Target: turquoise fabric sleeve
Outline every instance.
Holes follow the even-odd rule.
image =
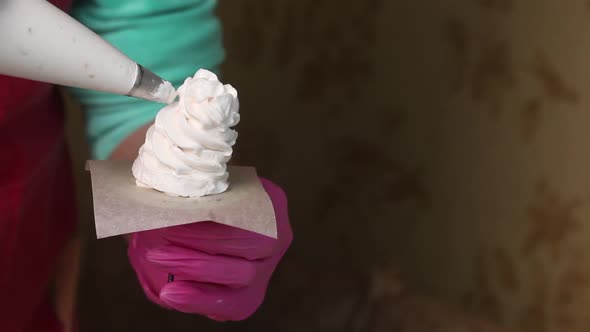
[[[80,0],[75,3],[72,14],[78,20],[100,35],[131,58],[178,87],[186,77],[192,76],[200,67],[216,72],[224,57],[221,26],[215,14],[217,0]],[[119,144],[131,133],[154,119],[157,112],[163,105],[133,98],[79,89],[69,89],[86,111],[87,133],[92,155],[96,159],[106,159]]]

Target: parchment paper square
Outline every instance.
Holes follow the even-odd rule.
[[[227,191],[220,194],[196,198],[174,197],[152,189],[137,187],[131,171],[132,161],[88,161],[86,167],[91,172],[91,176],[95,221],[97,237],[102,238],[135,232],[203,221],[212,221],[248,230],[275,238],[277,234],[274,210],[272,203],[261,184],[254,168],[235,166],[228,168],[230,185]]]

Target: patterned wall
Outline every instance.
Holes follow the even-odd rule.
[[[266,306],[247,326],[275,330],[353,330],[360,325],[378,332],[393,327],[387,320],[395,313],[420,311],[422,307],[390,305],[371,296],[376,274],[369,272],[387,268],[399,270],[403,279],[414,288],[515,329],[526,331],[586,331],[590,325],[586,311],[590,301],[589,237],[590,199],[590,158],[584,142],[589,140],[590,104],[585,86],[590,86],[590,4],[587,0],[560,1],[540,0],[457,0],[449,1],[235,0],[221,2],[220,12],[226,28],[228,59],[222,77],[240,90],[242,119],[236,157],[238,163],[256,165],[260,173],[283,184],[289,194],[296,241],[273,283]],[[90,269],[87,275],[87,295],[113,322],[121,315],[107,310],[108,288],[142,297],[132,280],[121,282],[130,272],[123,261],[118,273],[101,265],[122,247],[109,240],[90,247]],[[196,324],[196,319],[168,313],[159,320],[139,324],[145,331]],[[150,314],[157,315],[157,309],[140,304],[140,298],[129,303]],[[107,318],[87,325],[113,330]],[[235,325],[236,330],[249,330],[246,325]]]
[[[244,119],[239,152],[248,163],[257,164],[264,173],[279,180],[290,192],[298,239],[292,260],[345,266],[355,271],[385,264],[397,264],[409,282],[430,293],[486,315],[502,323],[529,331],[582,331],[590,325],[585,309],[590,302],[588,258],[590,231],[584,221],[590,217],[590,158],[583,142],[588,140],[589,115],[586,88],[590,83],[590,6],[588,1],[516,1],[512,0],[400,1],[244,1],[221,5],[225,22],[230,56],[224,75],[242,89]]]

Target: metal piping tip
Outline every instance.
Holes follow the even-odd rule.
[[[176,91],[170,82],[164,80],[152,72],[138,64],[136,80],[134,85],[128,95],[134,97],[155,102],[168,104],[173,103],[177,96]]]

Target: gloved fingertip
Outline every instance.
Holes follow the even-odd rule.
[[[194,287],[190,282],[181,282],[169,283],[161,289],[160,296],[160,300],[175,310],[186,313],[195,314],[199,314],[220,322],[234,320],[233,318],[225,314],[226,309],[226,301],[221,294],[214,295],[203,292],[198,287]]]
[[[145,257],[148,261],[156,263],[163,263],[171,258],[172,256],[169,251],[157,248],[156,249],[152,249],[148,250],[145,254]]]
[[[176,281],[175,282],[164,285],[160,291],[159,298],[163,302],[176,310],[187,313],[194,313],[195,305],[198,307],[199,302],[194,300],[199,298],[199,291],[189,286],[186,282]]]

